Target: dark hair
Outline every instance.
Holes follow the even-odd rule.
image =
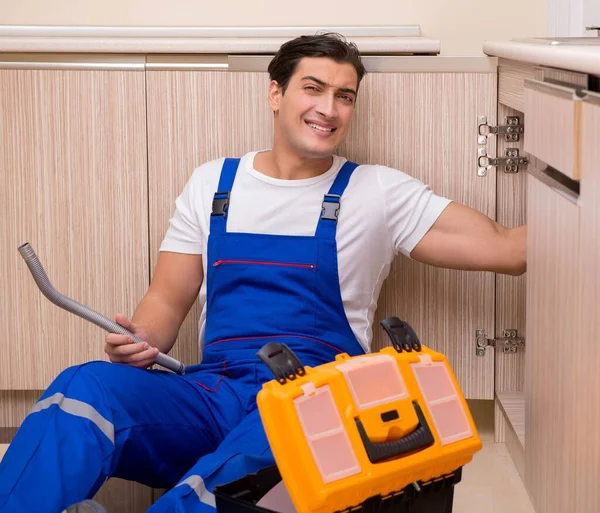
[[[349,63],[353,65],[357,73],[358,78],[357,89],[366,72],[361,60],[360,53],[356,45],[348,41],[338,33],[325,33],[314,35],[304,35],[288,41],[282,45],[268,66],[270,79],[277,81],[284,94],[291,78],[301,59],[305,57],[327,57],[339,63]]]

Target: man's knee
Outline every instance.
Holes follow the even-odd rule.
[[[59,373],[39,399],[42,400],[57,393],[61,393],[77,387],[102,386],[103,382],[111,363],[102,361],[94,361],[70,366]]]

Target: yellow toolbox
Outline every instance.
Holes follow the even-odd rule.
[[[467,404],[454,374],[445,356],[422,345],[409,324],[391,316],[381,323],[392,341],[392,346],[373,353],[351,357],[346,354],[339,354],[334,361],[314,368],[304,367],[285,344],[271,343],[265,345],[258,354],[274,373],[276,379],[264,384],[257,397],[258,407],[282,480],[298,513],[329,513],[357,508],[371,497],[394,494],[412,484],[418,491],[419,485],[449,475],[469,462],[482,445]]]

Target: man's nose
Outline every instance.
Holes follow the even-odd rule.
[[[323,95],[321,98],[316,110],[321,115],[326,118],[335,118],[337,114],[335,99],[334,95]]]

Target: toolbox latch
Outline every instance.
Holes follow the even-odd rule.
[[[263,346],[256,355],[264,362],[271,371],[276,379],[282,384],[285,384],[287,380],[293,381],[299,376],[303,376],[306,372],[304,367],[301,362],[295,354],[286,344],[271,342]]]
[[[409,352],[414,351],[420,352],[422,347],[419,339],[410,324],[396,317],[388,317],[380,322],[388,335],[394,348],[400,353],[403,351]]]

